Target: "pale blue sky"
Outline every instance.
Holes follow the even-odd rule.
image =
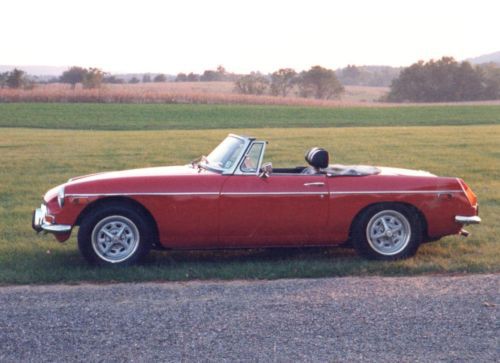
[[[70,65],[96,66],[112,72],[201,72],[221,64],[231,71],[244,72],[255,70],[270,72],[282,67],[290,67],[301,70],[317,64],[332,68],[342,67],[348,64],[367,64],[408,65],[419,59],[437,58],[446,55],[462,59],[500,50],[500,28],[498,24],[500,0],[457,1],[439,0],[398,1],[388,0],[366,1],[329,1],[307,0],[287,1],[257,0],[247,1],[225,0],[207,1],[185,0],[180,1],[44,0],[3,0],[0,4],[0,64],[65,66]]]

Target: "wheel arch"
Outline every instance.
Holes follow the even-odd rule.
[[[153,230],[154,241],[153,242],[154,246],[159,244],[159,233],[158,226],[155,219],[151,213],[144,205],[132,198],[127,197],[123,196],[114,196],[112,197],[107,197],[98,199],[89,204],[81,211],[76,220],[75,225],[80,225],[81,221],[88,215],[94,211],[105,206],[114,205],[132,208],[139,211],[146,218],[150,224]]]
[[[415,212],[418,216],[418,218],[421,224],[423,239],[426,240],[428,239],[428,234],[427,230],[428,228],[428,224],[425,216],[423,212],[418,208],[414,205],[410,203],[398,201],[386,201],[382,202],[375,202],[367,205],[360,209],[351,222],[349,229],[349,239],[351,239],[353,235],[354,228],[357,222],[361,217],[366,210],[375,206],[386,205],[390,208],[390,205],[400,205],[405,207]]]

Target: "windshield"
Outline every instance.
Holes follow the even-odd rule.
[[[244,140],[233,136],[229,136],[221,142],[206,158],[208,166],[221,170],[226,170],[231,168],[234,164],[238,162],[242,152],[245,144]]]

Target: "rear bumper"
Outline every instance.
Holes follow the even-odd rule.
[[[462,224],[462,225],[477,224],[481,223],[481,219],[480,217],[476,215],[477,216],[455,216],[455,222]]]
[[[32,228],[37,232],[41,232],[43,231],[55,234],[66,234],[71,232],[72,226],[70,225],[55,224],[47,222],[45,216],[46,218],[47,211],[46,206],[42,204],[40,208],[38,208],[33,211],[32,222]]]

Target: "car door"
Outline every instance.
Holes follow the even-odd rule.
[[[260,177],[255,169],[250,168],[248,173],[242,164],[235,174],[227,178],[222,187],[219,202],[219,242],[226,247],[238,247],[245,246],[250,247],[288,245],[302,245],[322,243],[329,241],[326,231],[328,216],[328,185],[325,174],[313,175],[289,174],[273,174],[268,177]]]

